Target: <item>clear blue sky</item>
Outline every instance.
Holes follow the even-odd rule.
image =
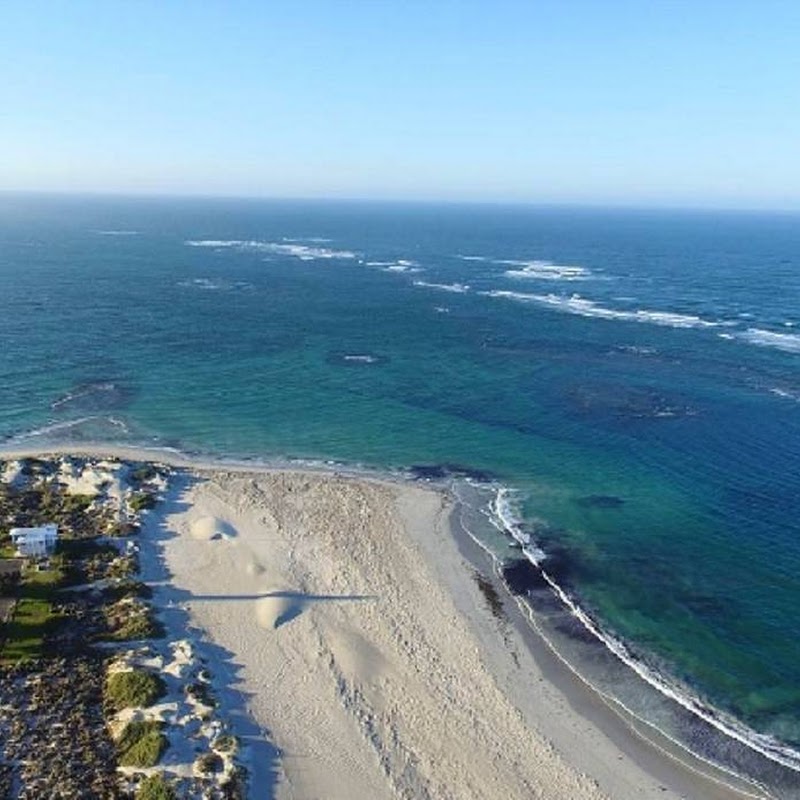
[[[0,189],[291,196],[321,196],[800,208],[800,0],[666,2],[657,0],[403,0],[119,1],[4,0],[0,5]]]

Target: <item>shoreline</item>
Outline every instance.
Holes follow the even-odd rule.
[[[497,632],[481,631],[487,660],[503,661],[498,648],[508,644],[509,635],[514,639],[516,659],[520,659],[521,643],[537,671],[536,681],[545,681],[569,706],[574,717],[569,723],[570,735],[543,720],[539,710],[536,728],[550,740],[572,766],[581,759],[590,768],[582,770],[598,780],[597,773],[606,773],[599,784],[614,797],[699,796],[716,799],[766,796],[761,794],[739,790],[752,785],[743,780],[737,790],[725,783],[736,782],[732,776],[684,750],[666,738],[659,744],[656,730],[636,730],[633,718],[627,719],[621,709],[612,708],[602,695],[576,674],[541,633],[536,631],[517,601],[496,574],[493,560],[455,520],[453,498],[445,487],[404,480],[402,473],[384,472],[330,463],[207,460],[162,449],[85,445],[0,450],[0,458],[45,457],[55,455],[78,455],[165,463],[206,481],[225,473],[253,476],[286,475],[306,475],[401,488],[414,487],[420,491],[433,492],[451,503],[448,534],[462,561],[454,571],[451,559],[445,559],[451,572],[447,589],[461,597],[469,584],[475,597],[478,590],[464,566],[488,575],[494,586],[502,593],[513,634],[506,630],[498,644]],[[437,573],[444,541],[440,538],[437,546],[429,548],[425,558]],[[627,781],[638,781],[634,794],[619,794],[632,789],[618,784],[620,770],[627,772]],[[571,737],[582,724],[588,747],[577,747]],[[517,683],[517,689],[534,696],[534,682]],[[604,757],[596,756],[598,741],[603,741]],[[481,614],[472,598],[471,615]],[[426,543],[417,537],[415,546],[424,550]],[[469,622],[475,634],[475,619],[470,617]],[[532,701],[527,697],[524,705],[530,706]]]
[[[672,740],[616,703],[607,699],[569,664],[537,626],[525,601],[514,596],[498,573],[495,559],[457,522],[452,527],[454,539],[465,560],[487,577],[506,603],[505,609],[522,641],[544,677],[562,694],[573,709],[591,725],[596,725],[611,742],[641,767],[644,771],[682,796],[701,796],[710,800],[729,798],[762,798],[767,796],[754,784],[703,759]],[[702,795],[696,794],[702,786]]]

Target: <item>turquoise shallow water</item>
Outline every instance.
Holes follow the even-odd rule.
[[[559,560],[559,578],[603,624],[659,669],[677,678],[701,698],[774,739],[800,749],[800,462],[800,220],[797,216],[339,203],[60,198],[0,196],[0,434],[6,445],[96,440],[165,445],[221,456],[334,458],[383,468],[447,462],[483,470],[519,490],[521,511],[539,544]]]

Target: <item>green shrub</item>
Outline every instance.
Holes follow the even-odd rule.
[[[115,710],[133,707],[146,707],[151,705],[165,694],[166,688],[162,679],[158,676],[144,670],[132,670],[134,671],[117,672],[110,675],[106,683],[106,699],[109,706]]]
[[[210,752],[202,755],[197,759],[196,764],[197,769],[201,774],[206,775],[217,773],[222,771],[224,767],[224,763],[221,757],[217,753]]]
[[[212,694],[209,685],[202,683],[196,682],[185,686],[185,694],[197,702],[210,707],[216,707],[217,703]]]
[[[129,578],[124,578],[106,587],[104,594],[104,598],[111,602],[117,602],[125,598],[133,598],[148,599],[152,598],[153,592],[151,587],[140,581],[133,580]]]
[[[130,478],[133,483],[139,484],[151,480],[156,477],[157,473],[154,467],[148,464],[144,464],[134,469],[131,473]]]
[[[168,746],[166,738],[162,731],[163,724],[157,721],[131,721],[126,726],[117,742],[118,761],[121,766],[126,766],[143,768],[155,766]]]
[[[136,794],[136,800],[177,800],[177,795],[172,785],[160,774],[155,774],[148,777],[142,782]]]
[[[151,509],[155,506],[157,499],[155,495],[145,492],[137,492],[130,497],[129,504],[132,510],[136,512],[144,510]]]
[[[231,735],[226,734],[218,737],[214,742],[212,746],[215,751],[222,753],[234,753],[237,749],[238,745],[236,737]]]

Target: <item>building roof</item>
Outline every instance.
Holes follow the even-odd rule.
[[[36,527],[14,528],[10,530],[11,539],[20,537],[25,538],[29,536],[44,535],[44,536],[51,535],[57,536],[58,532],[57,526],[54,524],[47,524],[47,525]]]

